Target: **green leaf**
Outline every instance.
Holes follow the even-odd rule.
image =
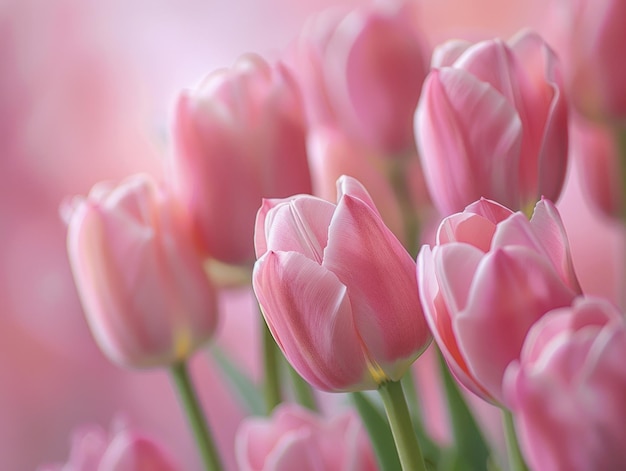
[[[453,434],[457,455],[462,458],[462,469],[469,471],[485,471],[490,454],[489,449],[485,441],[482,433],[473,416],[459,390],[455,380],[452,376],[440,352],[439,357],[440,370],[442,375],[452,426]]]
[[[228,357],[218,346],[212,346],[211,353],[213,358],[228,381],[230,387],[236,395],[240,403],[250,414],[259,416],[265,415],[266,409],[263,396],[261,392],[255,385]]]
[[[359,413],[367,431],[376,455],[380,471],[396,471],[401,469],[400,463],[395,444],[389,424],[383,411],[376,407],[364,393],[354,391],[351,395],[356,408]]]

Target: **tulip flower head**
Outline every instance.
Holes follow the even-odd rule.
[[[184,359],[213,335],[217,320],[216,293],[203,271],[202,260],[194,245],[190,230],[181,208],[174,199],[146,175],[138,175],[127,179],[118,186],[96,185],[87,198],[77,200],[69,219],[67,243],[68,254],[75,281],[91,331],[102,350],[113,362],[130,367],[147,367],[167,365]]]
[[[437,243],[434,247],[423,246],[418,256],[418,282],[425,315],[435,338],[452,372],[463,385],[486,400],[502,404],[502,378],[509,363],[518,358],[527,332],[533,323],[551,309],[569,305],[580,290],[569,253],[569,246],[561,220],[554,205],[546,199],[539,202],[530,221],[520,212],[515,213],[497,203],[483,199],[467,207],[463,213],[457,213],[443,220],[438,230]]]
[[[343,471],[359,470],[364,471],[373,471],[377,469],[375,458],[365,432],[356,414],[348,411],[327,419],[294,404],[282,404],[275,409],[271,418],[246,418],[238,430],[236,438],[236,454],[240,471],[291,471],[296,469],[306,471],[322,470]]]
[[[573,305],[552,311],[539,320],[528,333],[519,360],[510,365],[505,374],[505,390],[507,401],[515,416],[522,449],[531,467],[547,471],[568,470],[577,471],[626,469],[626,371],[623,364],[626,357],[626,318],[612,305],[601,298],[576,298]]]
[[[528,210],[543,196],[554,201],[559,198],[567,167],[568,140],[567,107],[562,90],[559,66],[555,54],[537,34],[525,32],[505,43],[499,40],[485,41],[476,44],[454,41],[443,44],[433,54],[433,69],[425,81],[415,118],[416,137],[426,181],[436,207],[445,215],[460,211],[467,205],[482,197],[497,201],[512,209]]]
[[[240,58],[232,68],[213,72],[200,85],[197,90],[183,92],[178,99],[173,127],[174,149],[170,160],[175,190],[192,216],[195,233],[209,256],[227,264],[251,266],[254,261],[253,239],[255,215],[262,198],[274,198],[312,192],[307,160],[304,118],[297,86],[286,68],[279,64],[273,67],[257,55],[247,55]]]
[[[267,323],[277,343],[294,368],[310,383],[320,389],[330,391],[348,391],[377,388],[382,382],[399,380],[409,366],[429,344],[431,337],[422,313],[415,285],[415,263],[399,241],[384,224],[368,193],[357,180],[342,176],[338,181],[338,203],[334,204],[309,195],[301,195],[283,200],[265,200],[257,216],[255,242],[258,259],[253,270],[253,286]]]
[[[181,469],[174,465],[169,453],[158,443],[151,438],[128,428],[114,427],[112,432],[108,433],[98,426],[81,427],[74,432],[70,454],[67,462],[63,464],[46,465],[38,468],[39,471],[93,471],[97,470],[108,471],[177,471]]]

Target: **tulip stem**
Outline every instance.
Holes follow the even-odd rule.
[[[281,393],[279,371],[279,351],[275,341],[264,318],[261,318],[262,322],[262,341],[263,355],[264,383],[263,388],[266,407],[268,415],[275,407],[282,402]]]
[[[519,446],[515,429],[513,417],[510,411],[503,408],[502,411],[506,440],[507,452],[511,471],[529,471],[526,465]]]
[[[379,389],[391,428],[403,471],[425,471],[425,465],[420,446],[413,427],[401,383],[391,381],[382,384]]]
[[[206,471],[221,471],[222,468],[218,453],[211,434],[204,414],[190,379],[185,362],[181,362],[173,365],[170,369],[170,372],[176,387],[180,401],[187,417],[188,422],[191,427],[194,437]]]
[[[318,410],[314,394],[310,386],[290,364],[288,368],[295,397],[299,404],[313,411],[317,411]]]

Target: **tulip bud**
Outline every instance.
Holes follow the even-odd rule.
[[[485,400],[502,403],[502,377],[509,363],[518,358],[526,334],[533,323],[551,309],[568,305],[581,290],[572,267],[567,237],[555,206],[546,199],[539,202],[530,221],[521,213],[515,213],[496,203],[486,200],[481,200],[469,206],[463,213],[454,214],[443,220],[437,233],[437,244],[433,247],[424,245],[418,256],[418,282],[424,313],[436,340],[452,372],[462,384]]]
[[[180,469],[174,465],[169,455],[162,446],[150,438],[127,428],[116,430],[109,434],[99,427],[92,426],[79,429],[74,433],[70,455],[67,463],[40,467],[38,471],[92,471],[96,470],[117,471],[176,471]]]
[[[514,38],[506,44],[499,40],[485,41],[472,46],[456,41],[442,45],[434,54],[436,68],[431,72],[426,80],[415,116],[415,131],[425,178],[435,204],[442,214],[451,214],[482,197],[495,200],[513,209],[530,210],[541,196],[555,201],[560,195],[567,167],[567,106],[561,90],[559,69],[555,55],[539,36],[526,32]]]
[[[237,433],[236,440],[236,456],[240,471],[288,471],[297,470],[373,471],[377,469],[375,458],[364,430],[355,414],[351,412],[346,412],[328,419],[319,416],[299,406],[292,404],[282,404],[275,409],[271,418],[249,418],[244,420]]]
[[[547,314],[532,327],[524,343],[520,359],[509,366],[505,376],[505,396],[514,414],[521,447],[531,468],[549,471],[568,470],[577,471],[626,469],[626,370],[623,365],[626,357],[626,324],[624,316],[605,300],[589,298],[577,298],[571,307],[557,309]]]
[[[96,185],[87,198],[77,201],[69,220],[67,243],[68,254],[75,281],[91,331],[103,352],[114,362],[128,367],[147,367],[167,365],[184,359],[213,334],[217,320],[216,293],[203,271],[201,257],[196,249],[185,217],[175,200],[146,176],[139,175],[127,179],[114,189]]]
[[[253,270],[253,286],[268,325],[277,343],[294,368],[310,383],[320,389],[330,391],[348,391],[377,388],[382,382],[399,380],[409,366],[429,344],[431,337],[423,317],[415,285],[415,263],[399,241],[384,224],[368,193],[357,180],[343,176],[338,182],[338,204],[334,204],[308,195],[301,195],[285,200],[264,201],[257,217],[255,243],[258,259]]]
[[[173,128],[175,148],[170,160],[174,177],[174,187],[192,216],[195,230],[208,255],[222,262],[239,265],[252,265],[254,258],[253,236],[255,215],[262,198],[284,197],[297,193],[311,193],[311,186],[306,153],[304,120],[298,89],[290,75],[282,65],[272,67],[258,56],[248,55],[240,58],[230,70],[219,70],[208,76],[197,90],[183,92],[178,100]]]
[[[623,59],[623,48],[626,43],[626,30],[623,23],[626,18],[626,3],[622,0],[563,0],[563,7],[566,11],[567,23],[565,38],[565,47],[568,67],[567,81],[572,103],[580,112],[593,119],[606,119],[626,122],[626,63]]]
[[[295,66],[314,125],[331,125],[340,128],[352,138],[386,156],[398,156],[415,152],[412,124],[414,111],[418,101],[422,83],[428,71],[429,48],[417,26],[415,5],[404,2],[397,6],[389,5],[359,8],[342,17],[333,12],[325,12],[308,27],[300,38],[295,51]]]

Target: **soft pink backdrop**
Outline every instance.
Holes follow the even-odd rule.
[[[193,85],[212,68],[230,65],[242,52],[255,51],[271,59],[278,56],[309,14],[331,4],[357,5],[360,1],[342,2],[327,0],[239,0],[230,2],[143,0],[98,2],[94,0],[1,0],[0,9],[0,279],[0,470],[31,470],[41,463],[66,459],[69,449],[69,434],[73,427],[94,421],[107,427],[116,412],[124,412],[132,423],[168,444],[185,469],[196,469],[195,453],[164,372],[127,372],[109,364],[97,350],[86,327],[69,272],[65,252],[65,228],[58,215],[59,203],[68,195],[85,192],[100,179],[118,179],[138,170],[159,174],[159,161],[167,150],[169,112],[177,89]],[[423,9],[425,27],[433,45],[448,37],[484,38],[497,34],[508,36],[522,26],[533,25],[551,36],[556,31],[546,22],[543,1],[455,0],[417,0]],[[595,218],[584,204],[577,185],[569,185],[562,205],[583,287],[588,291],[615,298],[617,289],[613,273],[619,239],[606,222]],[[203,352],[193,361],[193,369],[228,464],[233,465],[232,439],[242,415]],[[251,293],[241,292],[224,299],[224,318],[217,342],[229,350],[240,363],[256,376],[254,307]]]

